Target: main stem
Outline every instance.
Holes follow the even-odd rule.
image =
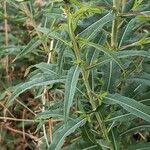
[[[117,15],[119,11],[120,7],[120,2],[122,1],[118,0],[113,0],[113,6],[115,10],[115,14],[113,15],[115,15],[115,19],[113,21],[112,26],[111,41],[111,46],[113,49],[117,49],[118,44],[117,40],[118,34],[117,36],[118,32],[118,19]]]
[[[77,61],[77,62],[81,62],[80,54],[78,45],[76,40],[75,35],[72,28],[72,20],[71,15],[68,11],[67,15],[68,13],[68,25],[70,37],[73,45],[73,50],[75,54]],[[87,92],[89,99],[89,100],[91,104],[93,109],[97,108],[96,107],[96,104],[95,103],[92,95],[92,91],[91,89],[86,75],[88,74],[88,73],[82,64],[81,65],[81,71],[84,83],[86,87]],[[110,146],[110,150],[112,150],[111,145],[111,143],[109,139],[107,129],[105,125],[103,120],[102,115],[97,112],[96,111],[95,116],[98,122],[100,127],[101,127],[101,130],[103,134],[104,139],[107,141]]]

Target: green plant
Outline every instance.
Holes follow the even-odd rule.
[[[6,80],[2,81],[2,91],[1,98],[5,107],[1,111],[4,115],[3,119],[10,120],[10,115],[14,112],[6,110],[12,109],[28,111],[31,120],[20,119],[21,123],[16,124],[16,127],[25,129],[29,126],[33,126],[31,132],[35,131],[36,136],[24,132],[24,140],[26,135],[35,141],[39,141],[37,145],[27,140],[30,149],[42,149],[57,150],[62,149],[66,150],[73,149],[88,149],[117,150],[150,148],[149,138],[150,120],[150,109],[149,105],[150,91],[150,76],[149,63],[150,53],[149,48],[150,44],[149,23],[150,14],[149,12],[150,2],[142,0],[106,0],[96,1],[58,0],[51,1],[41,0],[34,1],[30,0],[22,2],[6,0],[10,7],[5,8],[5,15],[1,11],[0,19],[5,21],[6,26],[9,22],[12,28],[9,34],[6,28],[3,32],[3,38],[0,42],[3,43],[4,39],[10,39],[1,48],[0,57],[5,59],[7,62],[6,74],[1,77],[3,80],[7,76]],[[10,79],[11,71],[19,66],[22,67],[21,73],[25,75],[26,79],[19,76],[22,83],[17,80],[16,71],[14,79]],[[1,131],[1,135],[6,133]],[[32,106],[30,100],[34,103]],[[10,126],[5,128],[9,130]]]

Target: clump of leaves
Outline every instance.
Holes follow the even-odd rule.
[[[85,0],[53,1],[44,0],[12,1],[6,0],[4,4],[0,4],[1,10],[0,20],[4,22],[1,26],[1,33],[2,33],[0,57],[4,59],[1,61],[7,65],[1,65],[2,74],[1,75],[2,82],[1,103],[1,118],[3,122],[1,125],[1,130],[0,135],[2,139],[0,143],[2,147],[13,150],[15,146],[10,148],[6,143],[16,141],[21,135],[23,143],[21,147],[31,149],[42,149],[57,150],[62,149],[66,150],[73,149],[88,149],[117,150],[150,148],[149,138],[150,118],[150,106],[149,102],[150,94],[150,65],[149,61],[150,55],[149,47],[150,45],[149,22],[150,12],[149,14],[150,2],[142,0],[109,0],[99,1],[93,0],[89,2]]]

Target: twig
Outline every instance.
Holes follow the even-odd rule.
[[[42,96],[42,105],[43,103],[42,112],[46,111],[45,110],[46,100],[48,99],[47,86],[45,86],[44,89]],[[50,51],[48,55],[47,65],[48,64],[49,64],[51,60],[52,53],[53,47],[53,40],[51,40],[50,47]],[[47,137],[45,126],[45,125],[44,123],[43,128],[44,136],[48,147],[49,147],[49,143]],[[50,120],[49,125],[49,130],[51,131],[49,137],[50,135],[50,143],[52,143],[52,125]]]
[[[7,1],[5,0],[4,3],[4,23],[5,37],[5,46],[8,46],[8,29],[7,14]],[[9,72],[8,67],[9,63],[9,59],[8,54],[4,59],[4,63],[6,74],[7,81],[9,82]],[[4,110],[3,113],[4,111],[4,116],[6,116],[6,109],[4,109]]]
[[[25,130],[24,121],[22,121],[22,126],[23,138],[25,142]],[[24,119],[25,117],[26,109],[23,110],[22,118]]]
[[[19,134],[23,134],[23,132],[19,130],[15,129],[12,128],[6,125],[1,125],[2,127],[11,131]],[[32,135],[25,132],[24,135],[25,133],[25,137],[26,136],[36,141],[37,141],[38,138]]]

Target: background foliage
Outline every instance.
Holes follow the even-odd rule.
[[[81,1],[75,0],[0,0],[0,56],[1,60],[0,67],[0,132],[0,144],[1,150],[18,150],[22,149],[27,150],[57,150],[61,149],[66,150],[123,150],[150,149],[150,49],[150,1],[146,0],[83,0]]]

